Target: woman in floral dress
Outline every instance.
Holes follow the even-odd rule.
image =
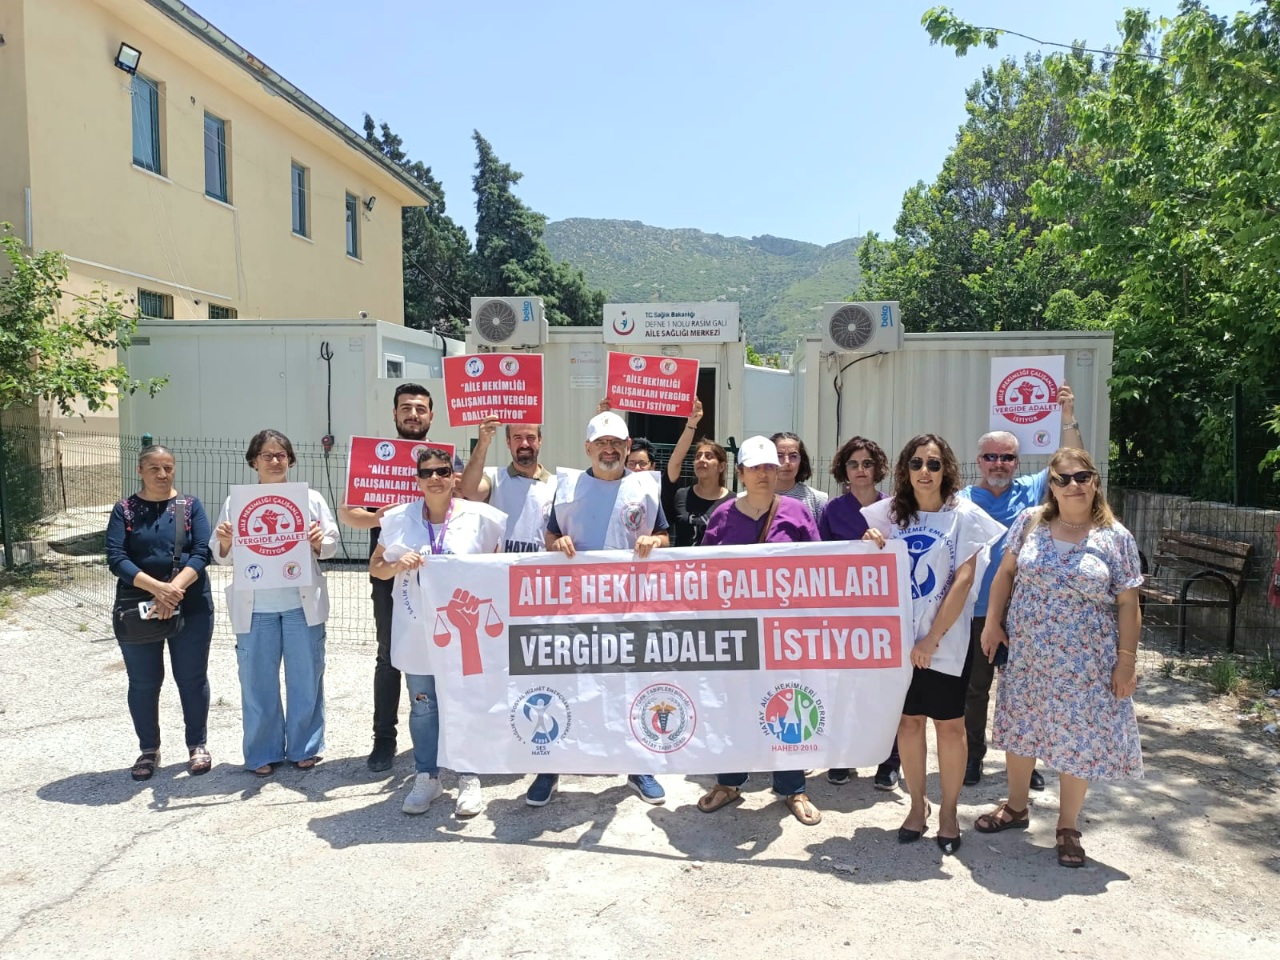
[[[989,613],[981,641],[983,652],[992,659],[1000,643],[1009,642],[1009,660],[1000,677],[992,743],[1006,752],[1009,799],[977,820],[975,828],[988,833],[1028,827],[1028,783],[1037,757],[1060,772],[1060,809],[1056,834],[1057,861],[1064,867],[1081,867],[1085,861],[1078,821],[1090,781],[1142,777],[1142,757],[1132,695],[1136,687],[1136,653],[1141,631],[1138,588],[1142,581],[1138,551],[1132,535],[1115,520],[1100,489],[1097,471],[1087,451],[1063,447],[1049,465],[1050,497],[1043,506],[1025,511],[1009,529],[1008,548],[991,588]],[[1001,625],[1007,605],[1008,637]]]

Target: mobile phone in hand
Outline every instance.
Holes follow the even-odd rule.
[[[141,601],[138,606],[139,614],[142,619],[150,619],[154,618],[155,600]]]

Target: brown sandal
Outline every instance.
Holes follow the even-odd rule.
[[[1029,825],[1029,812],[1027,808],[1017,812],[1005,802],[991,812],[980,816],[975,820],[974,828],[980,832],[990,834],[1012,829],[1026,829]]]
[[[1058,828],[1056,832],[1056,849],[1058,865],[1069,868],[1081,868],[1085,862],[1085,853],[1080,841],[1081,835],[1080,831],[1069,828]]]
[[[712,813],[724,807],[741,799],[741,790],[737,787],[716,784],[710,791],[697,801],[697,808],[705,813]]]
[[[211,755],[203,744],[189,749],[189,759],[188,772],[190,776],[200,776],[209,772],[212,765]]]
[[[784,802],[792,814],[803,824],[811,826],[821,822],[822,815],[805,793],[800,793],[783,797]]]
[[[144,752],[140,755],[132,766],[130,771],[132,780],[142,782],[151,779],[160,761],[160,754],[157,750]]]

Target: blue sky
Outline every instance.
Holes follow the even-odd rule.
[[[1034,49],[1031,43],[1006,36],[998,51],[973,51],[963,58],[929,43],[919,17],[935,0],[763,2],[759,0],[650,0],[646,3],[401,0],[188,0],[197,11],[357,130],[366,111],[401,135],[410,156],[429,164],[445,188],[447,211],[470,231],[474,225],[472,129],[488,138],[500,158],[525,175],[516,191],[525,203],[551,218],[606,217],[741,236],[767,234],[826,244],[873,229],[890,233],[904,191],[918,180],[933,180],[963,120],[964,91],[988,62]],[[1136,4],[1113,0],[1054,1],[952,0],[951,8],[964,19],[1052,40],[1102,46],[1118,38],[1116,25],[1125,6],[1141,5],[1159,15],[1175,15],[1176,0]],[[1244,0],[1210,3],[1218,14],[1244,7]]]

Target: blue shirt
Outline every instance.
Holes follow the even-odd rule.
[[[162,582],[170,580],[175,534],[176,497],[162,502],[144,500],[136,495],[127,499],[132,521],[126,519],[124,504],[116,503],[106,529],[105,550],[111,572],[117,579],[117,597],[121,597],[141,571]],[[187,527],[181,555],[181,566],[191,568],[197,575],[197,580],[186,589],[182,604],[184,614],[212,609],[212,597],[206,569],[211,557],[209,544],[211,529],[208,517],[199,498],[188,497]]]
[[[959,495],[968,499],[994,519],[1006,527],[1012,526],[1013,522],[1024,510],[1042,503],[1046,495],[1048,473],[1047,469],[1033,475],[1016,476],[1003,494],[997,495],[973,484],[962,489]],[[1004,555],[1007,536],[1007,531],[991,546],[991,560],[983,577],[973,616],[986,616],[991,585]]]

